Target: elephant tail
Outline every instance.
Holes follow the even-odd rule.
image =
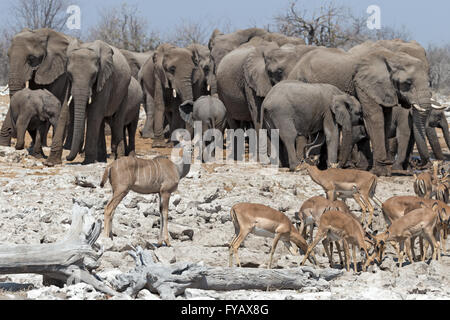
[[[110,171],[111,169],[111,165],[109,165],[105,170],[104,174],[103,175],[102,181],[101,181],[100,186],[101,188],[105,188],[104,187],[106,183],[109,178]]]

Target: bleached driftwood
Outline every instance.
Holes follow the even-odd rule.
[[[103,252],[95,244],[101,232],[102,224],[101,220],[95,221],[92,215],[88,214],[88,209],[74,204],[72,215],[72,224],[70,230],[62,241],[55,243],[47,244],[25,245],[0,245],[0,274],[9,274],[32,273],[40,274],[44,276],[44,283],[70,283],[83,282],[91,285],[97,290],[113,296],[118,293],[103,283],[90,272],[98,267],[98,259],[102,256]]]
[[[326,269],[319,270],[309,267],[303,267],[288,269],[270,269],[209,267],[191,263],[179,263],[168,265],[154,262],[151,252],[138,247],[135,252],[129,252],[136,262],[136,268],[131,273],[118,275],[112,285],[118,292],[124,292],[128,295],[135,296],[141,290],[145,288],[154,293],[158,293],[162,299],[175,299],[175,297],[184,293],[185,289],[190,288],[221,291],[238,290],[261,290],[290,289],[295,290],[307,287],[314,287],[324,290],[329,288],[328,282],[342,274],[342,270]]]

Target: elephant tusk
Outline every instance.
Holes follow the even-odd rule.
[[[29,81],[27,81],[25,85],[26,88],[29,88]]]
[[[211,90],[211,85],[208,85],[207,87],[207,91],[210,92]]]
[[[9,88],[9,84],[7,85],[6,86],[1,92],[2,93],[6,92]]]
[[[70,96],[68,102],[68,104],[69,106],[72,101],[73,99],[73,96]]]
[[[89,100],[88,104],[90,105],[92,102],[92,97],[90,97]]]
[[[436,110],[442,110],[446,109],[446,106],[441,106],[443,105],[439,106],[434,104],[431,104],[432,108]]]
[[[173,98],[177,98],[177,93],[175,89],[173,89]]]
[[[419,111],[424,112],[428,111],[427,110],[422,108],[417,104],[414,104],[413,107]]]

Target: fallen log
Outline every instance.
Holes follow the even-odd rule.
[[[88,209],[74,204],[72,212],[72,222],[70,230],[62,241],[56,243],[31,245],[0,245],[0,274],[11,274],[32,273],[44,275],[44,284],[66,283],[70,284],[79,282],[83,282],[91,285],[97,290],[112,296],[119,294],[111,288],[105,285],[101,280],[90,272],[99,267],[98,260],[103,254],[103,251],[99,248],[95,244],[101,232],[102,224],[101,220],[95,221],[92,215],[88,214]]]
[[[315,287],[321,290],[329,289],[329,281],[341,275],[343,271],[332,269],[316,269],[309,267],[301,267],[289,269],[275,269],[233,268],[210,267],[192,263],[179,263],[168,265],[155,262],[150,251],[145,251],[139,247],[134,251],[128,253],[136,260],[136,266],[134,270],[126,274],[117,275],[112,284],[117,291],[124,292],[128,295],[134,297],[143,289],[147,289],[153,293],[158,293],[162,299],[174,299],[188,288],[219,291],[242,290],[264,290],[289,289],[296,290],[306,287]]]

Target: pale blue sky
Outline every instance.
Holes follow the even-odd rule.
[[[272,17],[276,14],[284,11],[288,6],[290,0],[167,0],[163,1],[147,0],[74,0],[82,9],[82,26],[83,32],[96,23],[99,10],[126,2],[132,5],[136,5],[142,10],[141,15],[147,19],[151,28],[164,32],[168,32],[183,19],[193,21],[199,20],[209,23],[222,25],[228,23],[234,28],[246,28],[250,26],[264,26],[273,22]],[[450,43],[450,1],[444,0],[335,0],[334,3],[346,5],[351,8],[354,14],[360,16],[368,16],[366,10],[369,5],[378,5],[381,9],[381,25],[393,26],[398,28],[404,26],[410,31],[412,37],[425,46],[431,43],[439,44]],[[309,11],[321,5],[322,1],[316,0],[304,0],[299,2],[304,4]],[[8,17],[7,7],[11,0],[0,0],[0,17]]]

